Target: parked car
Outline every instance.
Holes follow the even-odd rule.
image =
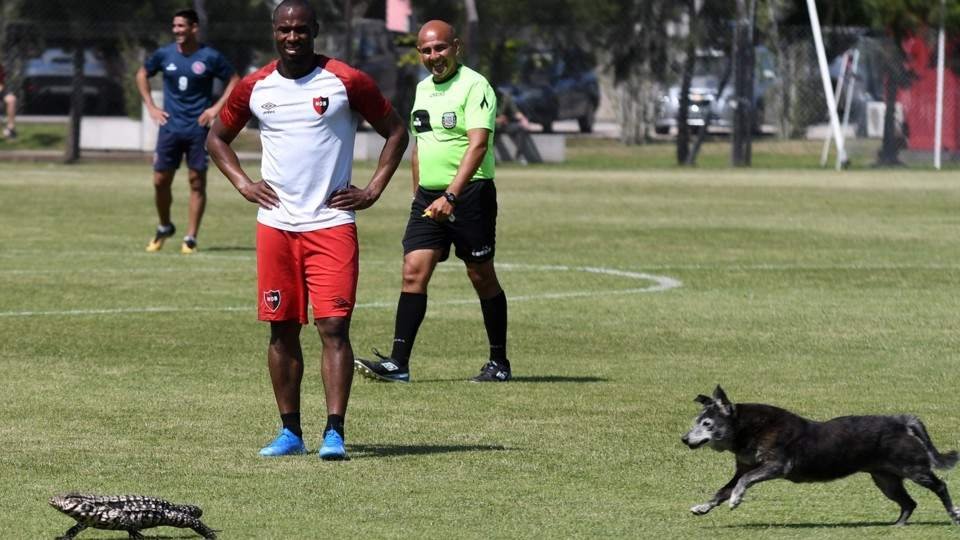
[[[46,49],[39,57],[28,60],[24,68],[23,87],[23,111],[27,114],[51,114],[60,115],[69,113],[73,81],[73,52],[57,48]],[[85,114],[106,115],[124,115],[124,93],[121,85],[115,78],[110,76],[102,59],[89,49],[84,52],[84,78],[83,89]]]
[[[732,129],[734,116],[735,104],[734,96],[735,86],[732,72],[722,92],[718,93],[720,81],[724,73],[729,67],[730,60],[724,52],[711,50],[698,53],[689,92],[688,126],[699,128],[705,126],[707,114],[712,114],[711,127],[726,130]],[[759,132],[763,121],[765,109],[765,95],[776,78],[772,56],[766,48],[758,47],[755,57],[756,61],[756,71],[754,77],[754,131]],[[670,86],[665,94],[661,96],[656,107],[655,131],[659,134],[666,134],[677,127],[680,97],[680,83]]]
[[[599,85],[594,69],[594,64],[586,53],[578,49],[554,50],[534,49],[520,53],[519,78],[517,83],[500,85],[499,90],[510,95],[518,107],[529,120],[542,126],[544,132],[552,132],[552,123],[558,120],[577,119],[581,132],[588,133],[592,131],[596,112],[599,102]]]

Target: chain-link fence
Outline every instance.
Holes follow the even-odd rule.
[[[887,140],[895,159],[929,164],[934,146],[936,87],[936,34],[933,30],[907,39],[898,45],[891,37],[861,28],[823,28],[823,35],[830,76],[849,157],[863,163],[877,161],[883,145],[885,130],[891,130]],[[830,118],[811,28],[807,27],[782,27],[756,35],[751,103],[754,114],[753,134],[757,138],[820,140],[831,137]],[[720,41],[721,47],[695,49],[695,62],[688,63],[679,43],[661,75],[649,74],[650,81],[625,82],[619,96],[618,110],[628,110],[626,101],[639,94],[646,103],[632,105],[633,114],[645,116],[639,130],[660,138],[676,136],[680,115],[682,82],[687,69],[689,82],[687,122],[695,134],[706,128],[712,140],[730,136],[737,103],[733,73],[735,64],[729,46]],[[957,66],[948,47],[944,92],[942,147],[947,159],[960,153],[960,80],[950,66]],[[733,35],[730,22],[706,21],[702,32],[713,35]],[[886,117],[887,103],[893,103],[891,119]],[[616,88],[609,84],[606,90],[616,95]]]

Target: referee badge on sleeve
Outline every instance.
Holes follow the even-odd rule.
[[[446,112],[442,114],[441,120],[441,124],[443,128],[447,129],[451,129],[455,127],[457,123],[457,117],[455,112]]]

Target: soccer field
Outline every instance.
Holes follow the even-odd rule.
[[[0,538],[51,538],[74,523],[47,505],[49,496],[68,491],[145,494],[200,505],[206,522],[225,539],[352,538],[862,538],[956,538],[957,532],[935,495],[911,483],[907,488],[919,504],[908,528],[888,529],[899,513],[864,474],[828,484],[765,483],[753,487],[738,510],[721,507],[699,518],[687,509],[710,498],[733,474],[733,455],[689,450],[679,441],[699,407],[691,399],[721,383],[734,401],[771,402],[820,421],[837,415],[911,412],[923,419],[941,451],[960,447],[960,211],[960,182],[955,173],[897,171],[577,170],[560,167],[500,167],[497,266],[510,303],[509,352],[516,380],[507,384],[469,384],[488,354],[479,307],[459,260],[441,264],[431,285],[429,310],[414,350],[409,386],[355,379],[347,423],[348,463],[321,462],[315,454],[283,459],[259,459],[256,451],[274,436],[279,423],[264,361],[268,328],[255,320],[254,208],[212,169],[209,203],[196,256],[181,256],[176,241],[155,255],[143,251],[156,223],[147,164],[87,163],[75,166],[0,162],[0,443]],[[362,267],[351,338],[358,355],[389,348],[400,281],[402,233],[409,202],[409,166],[405,163],[378,205],[359,214]],[[308,367],[304,385],[304,432],[309,448],[316,449],[325,418],[316,330],[306,326],[302,335]],[[174,222],[185,229],[187,190],[184,170],[174,183]],[[123,532],[87,530],[78,539],[126,539]],[[189,530],[163,528],[144,531],[165,538],[191,538]],[[373,169],[360,164],[354,182],[364,185]],[[956,473],[947,482],[960,503]]]

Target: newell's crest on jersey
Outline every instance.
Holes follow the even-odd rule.
[[[321,115],[325,113],[329,105],[329,98],[320,96],[313,98],[313,106],[317,113]]]
[[[281,302],[281,295],[279,290],[270,290],[263,293],[263,297],[265,306],[272,312],[276,312],[280,306]]]

